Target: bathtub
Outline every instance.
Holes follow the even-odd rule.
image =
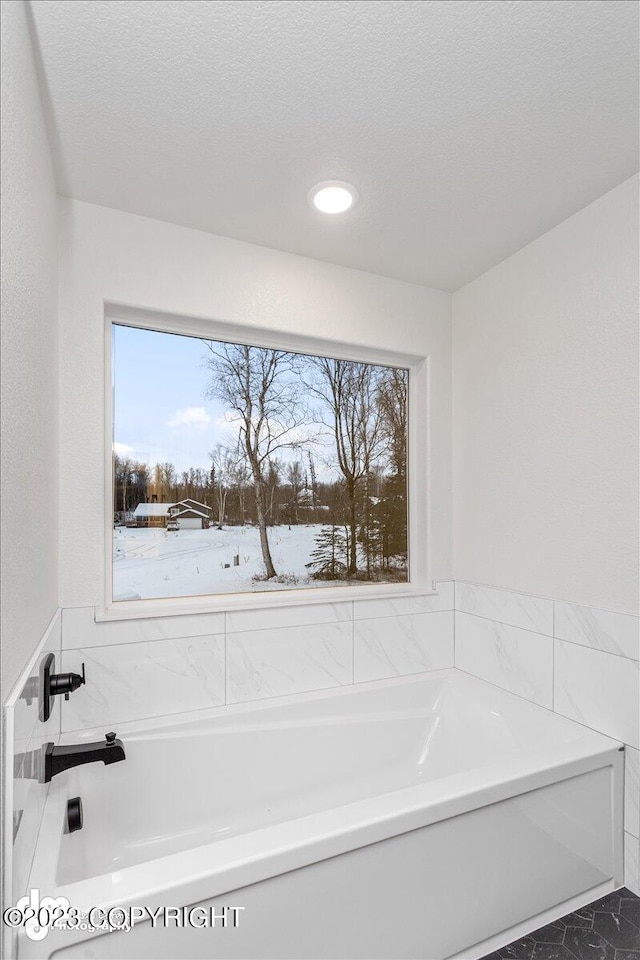
[[[20,958],[476,958],[622,884],[622,755],[621,744],[452,668],[414,677],[218,709],[177,720],[114,725],[126,748],[127,760],[107,767],[94,764],[63,773],[51,782],[29,884],[43,895],[64,897],[81,913],[103,922],[110,907],[124,910],[108,915],[127,930],[82,929],[53,929],[38,943],[19,933]],[[63,831],[67,799],[81,795],[84,807],[84,829],[70,834]],[[170,910],[197,905],[198,911]],[[88,740],[105,731],[83,733]]]

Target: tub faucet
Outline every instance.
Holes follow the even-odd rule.
[[[105,734],[105,740],[101,741],[70,745],[55,746],[53,742],[48,742],[44,748],[44,783],[50,782],[53,777],[62,772],[73,767],[98,761],[102,761],[105,765],[114,763],[125,759],[125,751],[121,740],[117,739],[115,731]]]

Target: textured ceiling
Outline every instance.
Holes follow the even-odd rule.
[[[634,173],[637,168],[637,78],[638,6],[634,0],[561,0],[417,2],[410,0],[275,0],[204,0],[33,0],[32,5],[61,192],[72,197],[365,270],[450,290],[456,289]],[[311,185],[330,178],[351,181],[361,194],[355,210],[331,219],[312,210],[306,200]]]

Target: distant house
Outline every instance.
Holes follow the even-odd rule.
[[[197,511],[210,515],[212,508],[201,502],[190,498],[186,498],[173,506],[183,507],[190,509],[194,509]]]
[[[181,529],[203,529],[210,525],[211,513],[211,508],[204,504],[192,499],[186,499],[176,503],[139,503],[132,515],[132,521],[129,525],[139,527],[166,527],[169,519],[177,521]]]
[[[171,504],[155,502],[149,503],[139,503],[133,513],[132,522],[132,526],[157,526],[164,527],[167,521]]]
[[[296,499],[299,507],[304,508],[312,508],[314,504],[314,498],[312,490],[306,487],[304,487],[298,491]]]
[[[185,500],[178,504],[172,505],[169,514],[170,518],[178,522],[180,529],[202,529],[209,526],[211,509],[203,505],[197,509],[189,505]]]

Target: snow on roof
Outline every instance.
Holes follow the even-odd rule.
[[[189,504],[195,504],[203,508],[209,512],[212,508],[203,503],[192,498],[185,498],[174,505]]]
[[[209,518],[210,507],[195,500],[188,498],[179,502],[165,503],[151,502],[153,503],[139,503],[132,516],[145,517],[163,517],[168,515],[170,508],[183,508],[179,513],[184,513],[186,509],[196,513],[208,520]],[[192,504],[196,504],[204,510],[199,510],[192,506]]]
[[[162,503],[155,502],[151,503],[139,503],[134,512],[133,513],[134,516],[156,517],[162,517],[168,515],[169,507],[172,505],[168,503]]]

